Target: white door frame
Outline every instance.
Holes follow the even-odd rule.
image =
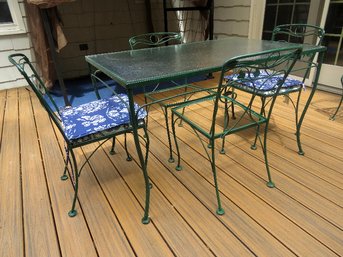
[[[262,39],[262,34],[263,25],[265,10],[266,0],[251,0],[248,37],[252,39]],[[324,86],[325,89],[336,92],[337,88],[341,88],[340,81],[340,76],[335,76],[342,71],[342,67],[328,64],[323,64],[324,70],[322,66],[321,75],[319,78],[319,84],[326,85],[330,86]],[[325,0],[320,25],[321,28],[325,27],[326,18],[329,8],[330,0]],[[305,82],[306,85],[311,85],[315,74],[315,69],[312,69],[309,78]],[[331,74],[325,74],[327,69]],[[325,76],[325,80],[323,79]]]

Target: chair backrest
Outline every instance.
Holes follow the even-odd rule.
[[[282,24],[284,25],[279,25],[274,28],[272,34],[272,40],[280,41],[284,41],[288,42],[305,44],[318,45],[318,46],[322,44],[323,38],[325,33],[323,29],[317,26],[306,24]]]
[[[271,96],[269,110],[272,110],[276,97],[278,93],[297,60],[300,58],[302,49],[295,47],[278,49],[247,55],[244,55],[233,58],[229,60],[223,65],[217,91],[213,114],[213,127],[215,124],[219,101],[222,101],[223,96],[227,95],[235,89],[233,88],[241,88],[248,84],[249,84],[251,89],[250,99],[245,106],[248,113],[252,109],[254,99],[255,99],[258,93],[264,85],[268,85],[270,91],[275,92]],[[235,75],[232,79],[226,80],[227,75],[231,76]],[[271,111],[269,111],[268,118],[270,117]]]
[[[143,48],[148,47],[154,47],[161,46],[167,44],[178,44],[182,43],[182,38],[180,33],[172,32],[158,32],[154,33],[151,33],[138,35],[130,38],[129,42],[131,49]]]
[[[23,76],[26,80],[28,84],[34,92],[38,98],[40,102],[63,135],[64,133],[61,124],[61,119],[59,115],[59,108],[38,74],[36,70],[31,63],[27,57],[23,54],[17,53],[19,54],[13,54],[8,57],[9,61],[14,65]]]
[[[319,46],[322,44],[325,32],[323,29],[317,26],[306,24],[282,24],[284,25],[279,25],[274,28],[272,34],[272,40],[279,41],[284,41],[293,43],[297,43],[315,45]],[[302,77],[304,82],[308,76],[311,69],[315,65],[313,62],[316,52],[311,55],[302,56],[301,61],[298,62],[292,72],[295,75]]]

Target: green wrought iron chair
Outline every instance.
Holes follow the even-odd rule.
[[[300,127],[302,123],[301,117],[299,117],[299,105],[302,91],[305,87],[305,81],[308,77],[312,68],[317,68],[317,63],[314,62],[315,53],[308,55],[303,55],[300,60],[298,60],[292,71],[292,75],[296,75],[298,77],[288,77],[278,93],[278,95],[283,95],[285,98],[285,102],[290,102],[294,108],[295,112],[296,134],[298,149],[298,154],[303,155],[304,153],[301,145],[300,136]],[[294,43],[317,45],[321,45],[325,34],[323,29],[317,26],[305,24],[286,24],[277,26],[273,29],[272,36],[272,41],[284,41]],[[270,97],[274,95],[274,91],[263,90],[256,93],[261,99],[261,112],[263,113],[268,104],[271,100]],[[246,92],[254,91],[248,86],[237,85],[234,89],[242,90]],[[295,101],[290,96],[291,93],[298,93]],[[307,111],[308,105],[303,108]],[[230,79],[229,75],[226,79]]]
[[[101,99],[97,92],[98,99],[78,106],[58,106],[40,78],[37,72],[26,56],[22,54],[13,54],[8,57],[10,62],[14,65],[24,77],[31,88],[65,140],[65,149],[66,153],[64,162],[65,166],[61,179],[66,181],[68,170],[74,189],[74,195],[71,209],[68,214],[71,218],[77,214],[75,207],[77,199],[79,183],[79,177],[84,166],[98,149],[108,140],[120,135],[132,132],[128,102],[128,98],[126,94],[118,94],[113,91],[112,97]],[[96,142],[100,142],[96,147],[79,169],[76,159],[74,149]],[[148,158],[149,139],[146,130],[145,119],[147,112],[135,103],[135,115],[138,120],[138,127],[143,130],[145,135],[145,141],[147,149],[145,158]],[[149,223],[149,214],[150,185],[148,174],[144,171],[144,177],[146,192],[146,198],[144,214],[142,221],[145,224]],[[92,79],[96,87],[98,83],[109,88],[107,84],[94,74],[92,74]],[[129,157],[127,149],[126,152]]]
[[[302,49],[293,47],[240,56],[229,60],[223,65],[219,81],[216,92],[199,98],[184,102],[176,107],[172,108],[172,127],[177,153],[177,163],[176,170],[182,170],[180,150],[178,144],[175,124],[179,119],[183,120],[184,124],[188,124],[198,137],[206,153],[207,158],[210,162],[213,175],[218,207],[216,213],[220,215],[224,214],[220,199],[217,178],[215,150],[217,146],[214,142],[218,139],[222,140],[220,153],[225,154],[224,146],[225,140],[229,135],[249,129],[254,129],[254,146],[258,138],[262,146],[267,174],[268,179],[267,186],[271,188],[275,186],[270,173],[267,157],[267,136],[269,120],[272,112],[272,108],[267,112],[262,113],[258,110],[254,110],[254,101],[261,90],[267,90],[272,92],[270,106],[274,105],[276,98],[295,63],[299,59]],[[248,100],[243,103],[237,101],[230,93],[235,87],[248,85],[251,89]],[[204,106],[211,111],[212,118],[207,120],[201,114],[201,108],[190,108],[197,104]],[[235,119],[229,116],[228,110],[233,104],[235,107]],[[233,77],[229,80],[224,79],[229,74]],[[264,136],[261,138],[261,129]]]
[[[335,118],[342,104],[343,100],[343,74],[341,78],[342,92],[341,99],[334,114],[330,117],[331,120],[335,120]]]
[[[174,107],[190,98],[195,94],[201,92],[209,92],[211,89],[198,86],[192,84],[188,84],[186,79],[186,81],[180,85],[180,84],[174,81],[170,82],[174,84],[174,86],[162,89],[159,83],[155,85],[153,89],[149,92],[144,91],[145,104],[149,103],[158,102],[161,108],[165,118],[166,129],[168,141],[169,151],[169,158],[168,160],[171,164],[174,160],[171,140],[170,133],[170,128],[168,118],[168,108]],[[172,32],[157,32],[155,33],[151,33],[134,36],[129,39],[129,43],[132,50],[139,48],[156,47],[163,46],[169,44],[182,44],[182,38],[180,33]],[[147,111],[149,110],[149,106],[147,106]],[[178,126],[182,126],[181,122]]]

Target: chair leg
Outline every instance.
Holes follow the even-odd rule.
[[[298,154],[300,155],[304,155],[304,152],[302,148],[300,136],[300,132],[299,115],[299,104],[301,95],[301,91],[300,90],[297,97],[297,101],[295,107],[295,113],[296,131],[296,136],[298,148]],[[305,107],[306,109],[308,108],[306,107]]]
[[[219,215],[223,215],[225,212],[223,208],[222,207],[221,203],[220,196],[217,179],[217,175],[215,161],[215,154],[214,139],[211,139],[211,144],[213,147],[211,148],[212,158],[210,159],[213,176],[215,187],[216,195],[217,199],[218,207],[216,211],[217,214]]]
[[[73,150],[70,150],[70,155],[71,153],[74,169],[74,174],[72,184],[73,182],[74,190],[74,196],[71,209],[68,213],[69,217],[74,217],[77,215],[77,211],[75,210],[76,200],[77,202],[78,186],[78,177],[79,177],[77,164],[75,156]]]
[[[127,133],[125,133],[124,136],[124,146],[126,153],[127,157],[126,160],[128,161],[132,161],[132,158],[129,152],[128,153],[127,142]]]
[[[114,135],[112,142],[112,144],[111,149],[109,153],[112,155],[114,155],[116,153],[115,150],[116,141],[116,137]]]
[[[145,120],[146,118],[145,126],[146,124],[146,129],[148,129],[148,124],[149,114],[148,116],[150,107],[148,106],[147,105],[147,98],[146,93],[146,89],[144,86],[144,102],[147,107],[146,106],[146,110],[147,114]],[[146,135],[147,134],[143,135],[146,136]]]
[[[174,140],[175,145],[177,153],[177,165],[175,169],[178,171],[181,171],[182,170],[182,166],[180,165],[180,161],[181,161],[179,148],[177,139],[176,135],[175,124],[177,122],[177,118],[176,120],[174,120],[175,116],[173,112],[172,114],[171,120],[172,122],[172,129]]]
[[[67,172],[68,168],[68,164],[70,164],[70,161],[69,150],[65,145],[65,149],[66,157],[64,161],[65,162],[65,166],[63,174],[61,177],[61,181],[62,179],[63,181],[68,179]]]
[[[258,136],[259,138],[260,130],[260,126],[257,126],[256,128],[256,132],[254,141],[250,148],[253,150],[256,150],[257,148],[257,144],[256,146],[257,140]],[[265,97],[261,97],[261,107],[260,114],[265,116],[265,105],[266,99]]]
[[[187,83],[187,79],[185,79],[185,82],[186,86],[184,88],[184,92],[186,93],[187,91],[188,90]],[[183,125],[183,121],[181,118],[180,121],[178,125],[180,127],[184,126]],[[187,95],[185,94],[185,95],[183,99],[184,102],[188,101],[187,100]],[[185,107],[183,107],[182,110],[182,115],[184,115]]]
[[[147,128],[145,126],[144,129],[144,137],[143,135],[146,144],[146,148],[145,161],[145,165],[147,168],[148,159],[150,144],[150,140],[149,136],[147,132]]]
[[[275,186],[274,182],[272,180],[270,171],[269,166],[267,155],[267,138],[268,128],[269,120],[265,125],[264,136],[262,148],[264,156],[265,162],[267,173],[268,180],[267,185],[270,188],[274,188]]]
[[[168,117],[168,111],[167,107],[164,107],[160,106],[162,107],[165,118],[166,129],[168,142],[169,146],[169,157],[168,162],[170,163],[174,163],[175,161],[173,155],[172,144],[171,142],[170,131]]]
[[[343,101],[343,91],[342,94],[340,102],[335,112],[330,118],[330,120],[335,120],[335,117],[339,110]],[[343,84],[342,85],[343,87]]]
[[[225,99],[224,110],[224,130],[223,128],[224,132],[227,128],[229,123],[229,115],[228,108],[229,108],[227,103],[227,99]],[[222,139],[222,146],[220,152],[220,154],[225,154],[225,141],[226,137],[225,135]],[[231,110],[235,110],[233,108],[234,105],[231,101]]]

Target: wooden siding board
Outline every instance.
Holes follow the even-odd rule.
[[[245,21],[249,22],[250,12],[250,8],[244,7],[233,7],[229,8],[216,8],[215,11],[215,19],[218,20],[224,21],[228,20]]]
[[[14,72],[9,69],[11,66],[7,58],[8,55],[14,53],[17,49],[25,54],[30,58],[31,56],[30,50],[29,33],[28,33],[10,35],[0,36],[0,90],[5,89],[23,86],[23,83],[14,83],[15,80],[21,78],[21,76],[18,72]],[[20,0],[12,0],[14,1],[18,1],[22,17],[18,17],[23,19],[26,30],[27,32],[26,16],[24,5],[24,1]],[[10,82],[5,85],[2,85],[7,82]]]

